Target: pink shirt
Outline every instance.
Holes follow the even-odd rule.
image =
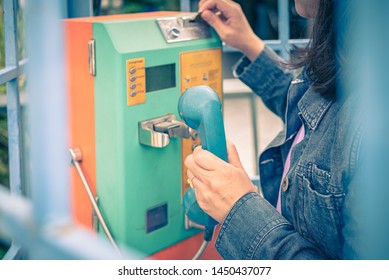
[[[303,125],[302,125],[297,134],[288,153],[284,168],[282,177],[281,184],[279,192],[277,204],[276,208],[279,213],[281,213],[281,195],[282,189],[281,187],[285,177],[289,170],[290,166],[290,162],[291,152],[294,146],[303,140],[303,139],[305,135],[305,130]]]

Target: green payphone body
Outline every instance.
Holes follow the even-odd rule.
[[[70,132],[70,145],[79,147],[83,153],[81,165],[92,188],[100,209],[115,240],[150,256],[196,234],[200,230],[187,228],[181,198],[188,187],[183,161],[198,141],[194,132],[180,122],[177,110],[178,99],[185,89],[197,85],[209,85],[222,97],[221,41],[213,30],[203,22],[193,22],[193,14],[160,12],[154,13],[65,20],[65,26],[68,69]],[[89,227],[97,229],[99,224],[94,221],[94,214],[77,174],[72,170],[73,210],[75,219]]]

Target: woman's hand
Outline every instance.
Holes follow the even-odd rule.
[[[188,156],[185,161],[185,165],[188,169],[187,174],[192,181],[196,197],[199,205],[206,213],[219,222],[223,222],[232,207],[241,197],[250,192],[256,192],[257,190],[246,173],[240,161],[239,156],[235,147],[232,143],[227,142],[228,159],[229,164],[209,152],[199,147],[195,148],[193,154]]]
[[[201,0],[199,3],[199,11],[203,19],[214,28],[222,40],[228,45],[241,51],[252,61],[254,61],[264,48],[264,42],[254,33],[242,11],[240,5],[230,0]],[[218,11],[216,13],[212,12],[216,10]]]

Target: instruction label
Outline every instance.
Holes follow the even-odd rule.
[[[145,58],[137,58],[135,59],[126,60],[126,67],[127,89],[127,105],[132,106],[138,104],[142,104],[146,102],[146,88],[145,65]]]

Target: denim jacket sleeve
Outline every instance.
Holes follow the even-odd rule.
[[[292,74],[284,69],[281,63],[281,58],[268,47],[265,48],[255,61],[251,62],[247,57],[243,57],[238,62],[234,68],[234,75],[242,81],[253,90],[254,93],[261,97],[266,106],[284,121],[286,108],[287,93],[293,76]]]
[[[283,216],[277,212],[274,207],[257,193],[252,192],[247,194],[240,199],[233,207],[222,225],[215,245],[218,251],[224,259],[306,259],[326,259],[326,257],[314,244],[303,238]]]

